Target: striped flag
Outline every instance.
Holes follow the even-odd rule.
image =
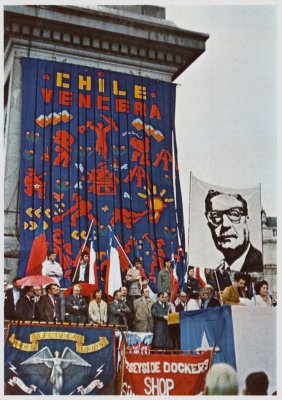
[[[90,246],[90,250],[89,269],[89,283],[92,284],[98,284],[97,270],[96,265],[96,252],[94,248],[94,242],[92,239]]]
[[[108,260],[109,258],[108,267],[106,272],[105,287],[105,291],[107,295],[113,296],[114,291],[119,289],[122,285],[121,271],[120,264],[119,253],[117,249],[118,245],[117,241],[112,231],[109,229],[109,241]]]

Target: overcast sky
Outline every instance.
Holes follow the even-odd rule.
[[[277,55],[276,51],[276,6],[259,5],[245,6],[210,6],[206,5],[196,6],[178,6],[166,5],[166,19],[174,21],[179,27],[204,33],[208,33],[210,37],[206,43],[206,50],[175,82],[179,84],[177,88],[176,117],[176,128],[183,199],[187,224],[189,201],[189,175],[191,170],[195,177],[212,184],[225,187],[242,188],[249,188],[261,183],[262,205],[269,216],[277,216],[276,201],[276,119],[277,115],[276,92]]]

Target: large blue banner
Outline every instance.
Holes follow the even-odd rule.
[[[5,345],[5,394],[59,395],[101,395],[110,388],[115,378],[116,372],[115,347],[115,332],[113,328],[73,327],[69,326],[17,325],[12,324],[9,328]]]
[[[98,257],[97,264],[102,266],[108,246],[108,224],[112,226],[114,232],[131,260],[136,256],[141,257],[151,288],[156,291],[156,280],[165,256],[169,257],[180,247],[184,248],[184,234],[182,204],[177,163],[177,150],[174,125],[175,109],[175,85],[147,78],[82,66],[32,59],[22,58],[23,79],[22,102],[20,215],[20,253],[19,276],[25,275],[31,248],[40,219],[44,220],[44,229],[50,249],[54,249],[59,255],[59,260],[64,272],[63,286],[70,286],[70,271],[74,266],[74,261],[86,237],[90,225],[93,220],[93,236]]]
[[[200,350],[204,351],[215,349],[214,363],[218,363],[222,362],[232,365],[236,370],[236,360],[231,306],[226,305],[226,306],[210,308],[203,310],[184,312],[181,313],[180,327],[181,335],[181,350]]]

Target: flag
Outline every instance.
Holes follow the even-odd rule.
[[[97,270],[96,263],[96,252],[94,248],[94,242],[92,239],[90,246],[90,250],[89,269],[89,283],[94,284],[98,284]]]
[[[43,221],[44,220],[40,219],[35,234],[34,240],[31,249],[28,263],[26,271],[26,276],[35,275],[42,275],[42,264],[45,260],[47,255],[48,246],[48,242],[47,242],[45,233],[43,229]]]
[[[120,264],[119,254],[117,248],[118,244],[114,234],[110,229],[109,231],[109,245],[108,256],[109,262],[108,267],[106,272],[105,287],[105,291],[107,295],[113,296],[114,291],[119,289],[122,285],[121,273]]]
[[[200,286],[205,287],[207,283],[206,280],[204,272],[204,269],[199,267],[196,267],[195,275],[195,279],[197,279],[199,283]]]
[[[269,376],[269,394],[277,389],[276,384],[276,308],[247,306],[243,307],[226,305],[219,307],[209,308],[201,310],[180,313],[181,350],[209,350],[215,346],[214,363],[226,363],[234,367],[237,371],[239,382],[240,392],[243,388],[247,374],[256,371],[263,371]]]
[[[119,244],[117,247],[117,248],[119,255],[120,262],[120,266],[122,271],[127,271],[130,267],[130,263],[129,259],[124,250]]]
[[[173,304],[175,300],[179,291],[179,287],[177,274],[176,269],[176,264],[173,259],[172,264],[173,268],[171,270],[171,296],[170,300]]]

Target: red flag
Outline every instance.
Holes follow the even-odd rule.
[[[35,237],[31,249],[28,263],[26,271],[26,276],[35,275],[42,275],[42,264],[45,260],[47,255],[48,246],[48,242],[47,242],[45,233],[43,229],[43,223],[42,219],[41,219],[35,232]]]
[[[170,302],[174,303],[175,300],[177,296],[177,294],[179,290],[178,278],[176,272],[176,265],[173,269],[172,267],[170,274],[171,274],[171,295]]]
[[[124,251],[120,245],[118,245],[117,248],[119,254],[120,264],[121,271],[123,272],[128,270],[130,266],[130,262]]]
[[[198,280],[200,286],[205,287],[206,285],[206,284],[205,278],[203,273],[202,271],[202,275],[201,277],[200,271],[200,267],[196,267],[195,278],[196,279]]]

